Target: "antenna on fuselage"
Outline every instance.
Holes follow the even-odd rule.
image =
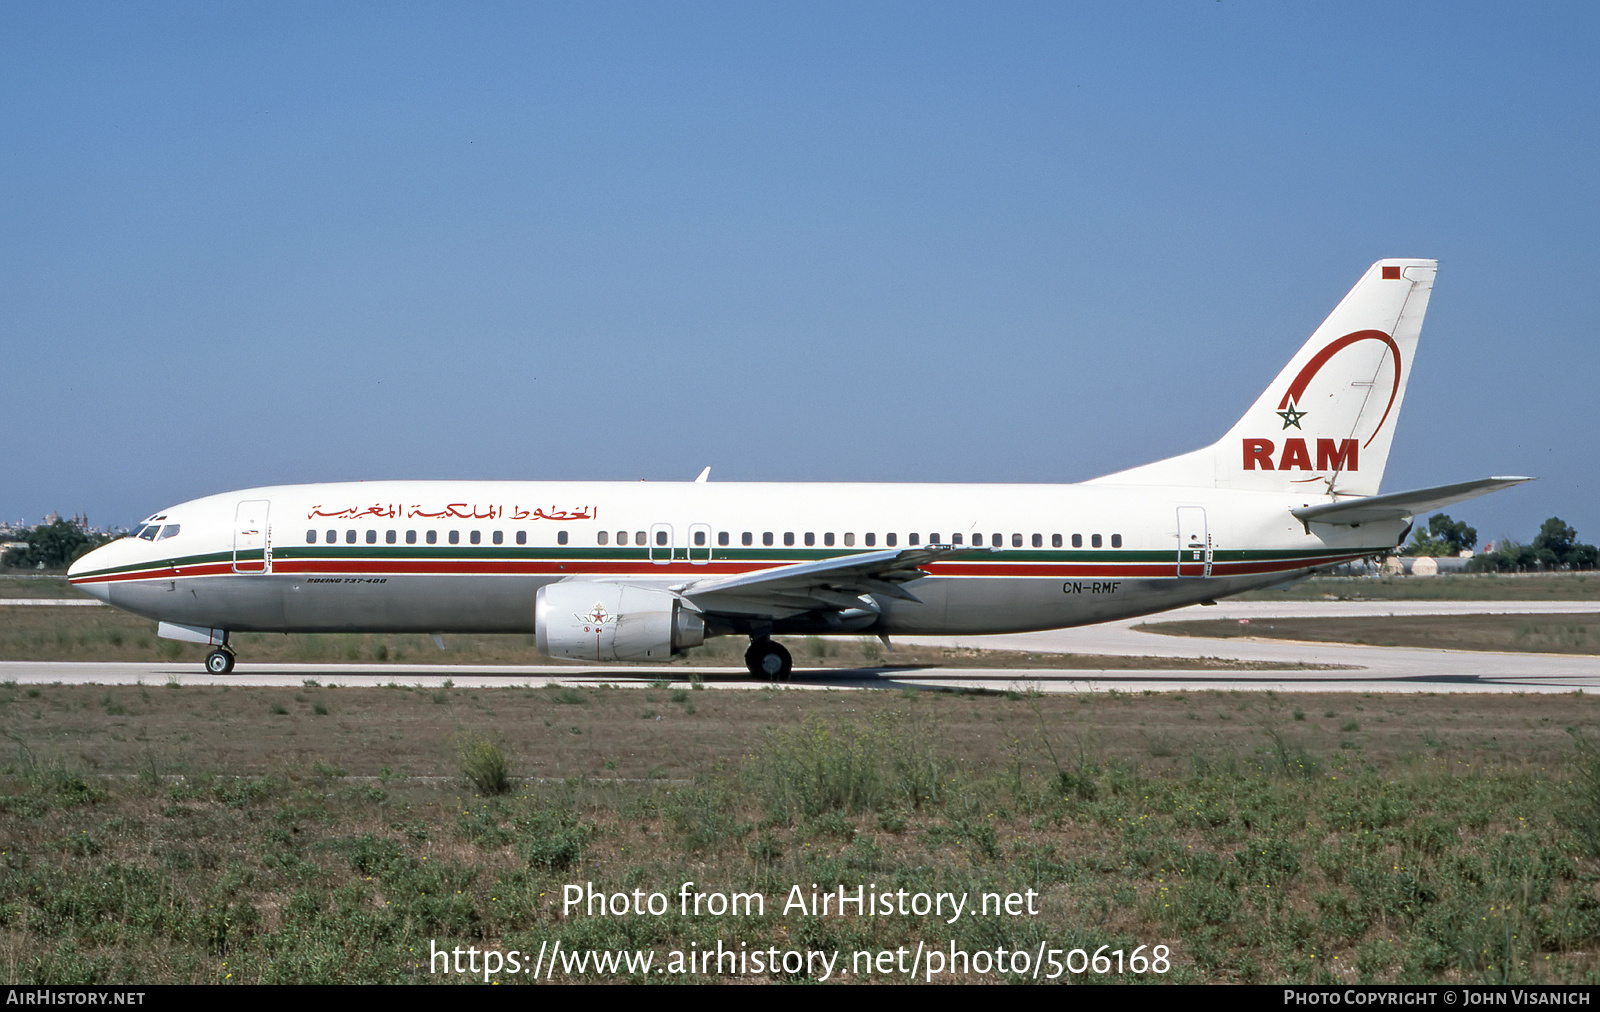
[[[695,483],[707,483],[711,469],[709,465],[702,470],[694,480]]]

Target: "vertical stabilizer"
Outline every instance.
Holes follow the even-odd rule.
[[[1379,490],[1436,271],[1436,260],[1386,259],[1373,265],[1239,421],[1214,445],[1182,455],[1093,480],[1098,484],[1181,485],[1267,491],[1304,491],[1315,494],[1374,495]]]

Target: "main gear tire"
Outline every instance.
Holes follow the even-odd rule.
[[[753,640],[745,656],[746,667],[754,677],[771,682],[785,682],[789,680],[792,670],[792,656],[784,646],[769,639],[764,638]]]

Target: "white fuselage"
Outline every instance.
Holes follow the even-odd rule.
[[[912,599],[878,597],[876,611],[846,623],[796,607],[762,615],[707,615],[707,633],[804,632],[979,634],[1058,628],[1159,611],[1293,579],[1305,572],[1393,548],[1405,524],[1399,521],[1355,527],[1301,524],[1288,511],[1320,500],[1308,495],[1184,487],[1068,485],[817,484],[379,481],[258,488],[193,500],[154,516],[140,536],[122,539],[82,558],[70,571],[74,585],[120,608],[167,623],[235,631],[532,632],[538,588],[562,580],[587,580],[678,589],[733,574],[934,543],[965,547],[967,553],[923,565]]]

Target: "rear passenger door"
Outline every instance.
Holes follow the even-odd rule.
[[[1177,571],[1178,577],[1207,577],[1211,574],[1212,550],[1205,509],[1201,507],[1178,507],[1177,512],[1179,545]]]

